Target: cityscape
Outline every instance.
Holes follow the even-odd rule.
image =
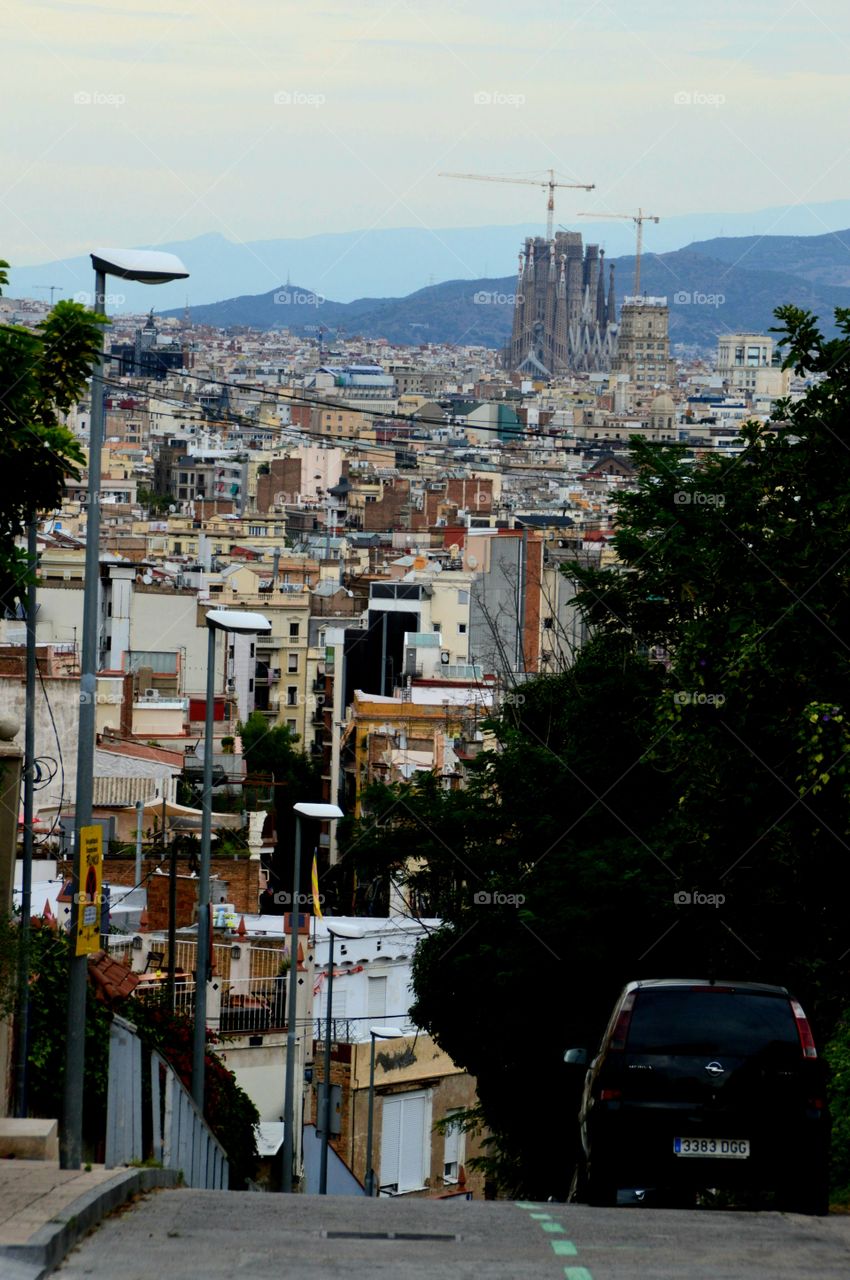
[[[850,823],[847,528],[850,515],[850,207],[836,159],[849,30],[838,5],[722,7],[734,51],[698,16],[548,2],[528,23],[502,5],[365,5],[362,14],[184,5],[93,3],[10,6],[11,94],[30,102],[22,71],[49,55],[57,77],[17,141],[9,141],[0,255],[0,1277],[236,1275],[350,1275],[556,1277],[846,1276],[850,1217]],[[774,111],[756,178],[747,130]],[[747,76],[759,77],[768,107],[761,117]],[[583,125],[593,67],[600,99]],[[290,22],[292,65],[277,63]]]

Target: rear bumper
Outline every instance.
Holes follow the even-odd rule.
[[[590,1161],[597,1169],[603,1165],[618,1186],[664,1185],[694,1187],[719,1186],[775,1189],[800,1176],[816,1177],[825,1169],[829,1151],[829,1117],[823,1113],[809,1113],[789,1119],[777,1116],[768,1119],[723,1112],[703,1113],[682,1109],[617,1104],[596,1115],[588,1133]],[[730,1139],[749,1139],[751,1152],[747,1159],[684,1157],[674,1154],[675,1137]]]

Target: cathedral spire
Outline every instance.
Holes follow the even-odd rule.
[[[616,324],[616,304],[614,278],[615,263],[610,263],[609,286],[606,316],[606,322],[608,326]]]
[[[595,303],[597,324],[604,327],[606,318],[605,291],[604,270],[604,256],[605,252],[604,248],[600,248],[599,265],[596,286],[596,296]]]

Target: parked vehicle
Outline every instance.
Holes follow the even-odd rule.
[[[780,1208],[814,1215],[828,1212],[828,1164],[830,1120],[826,1102],[825,1075],[804,1010],[784,987],[763,984],[681,979],[633,981],[621,992],[595,1058],[590,1063],[585,1049],[570,1049],[565,1055],[566,1063],[587,1068],[579,1116],[580,1150],[571,1197],[594,1204],[616,1204],[618,1188],[650,1189],[692,1197],[698,1189],[727,1187],[776,1192]]]

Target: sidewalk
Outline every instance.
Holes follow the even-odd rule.
[[[56,1266],[73,1246],[107,1215],[137,1193],[164,1186],[175,1186],[178,1178],[172,1170],[127,1168],[109,1169],[97,1164],[87,1171],[63,1170],[54,1162],[2,1158],[0,1162],[0,1275],[5,1280],[40,1280]]]

